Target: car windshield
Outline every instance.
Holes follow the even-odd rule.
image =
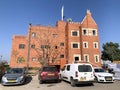
[[[89,65],[79,65],[78,67],[78,71],[81,72],[91,72],[92,71],[92,67]]]
[[[23,71],[23,69],[21,68],[12,68],[10,69],[6,72],[10,74],[11,72],[12,74],[15,73],[22,73]]]
[[[43,71],[57,71],[57,68],[55,67],[43,67]]]
[[[95,72],[105,72],[105,70],[101,68],[99,69],[94,69]]]

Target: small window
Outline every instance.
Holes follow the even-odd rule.
[[[74,42],[73,47],[74,48],[78,48],[78,44],[77,43],[75,44]]]
[[[96,30],[93,30],[92,33],[94,37],[96,34]]]
[[[35,48],[35,47],[34,43],[32,46],[31,44],[31,48]]]
[[[81,58],[79,54],[75,54],[74,57],[74,61],[81,61]]]
[[[64,46],[64,43],[62,42],[61,41],[60,46]]]
[[[89,62],[89,55],[87,54],[84,55],[84,60],[85,62]]]
[[[64,58],[64,54],[62,54],[61,53],[60,58]]]
[[[25,44],[19,44],[19,49],[24,49],[25,48]]]
[[[35,62],[36,60],[35,56],[34,58],[33,56],[32,61]]]
[[[72,32],[71,30],[72,36],[79,36],[79,32],[74,30]]]
[[[31,37],[34,38],[36,37],[36,33],[34,32],[32,32]]]
[[[54,39],[56,36],[57,38],[58,34],[52,34]]]
[[[99,55],[94,55],[94,59],[96,63],[99,62]]]
[[[87,30],[83,30],[83,35],[87,35]]]
[[[88,48],[88,42],[83,42],[83,48]]]
[[[97,48],[98,48],[98,42],[94,42],[93,44],[94,46],[92,47]]]

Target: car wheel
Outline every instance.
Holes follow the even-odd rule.
[[[72,77],[70,80],[70,83],[73,88],[75,85],[75,83]]]
[[[98,82],[98,79],[95,75],[95,82]]]
[[[39,83],[42,84],[44,82],[41,80],[39,80]]]

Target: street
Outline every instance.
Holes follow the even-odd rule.
[[[120,90],[120,81],[116,81],[113,83],[93,83],[95,84],[91,86],[89,85],[77,85],[76,87],[72,87],[69,83],[64,81],[57,83],[55,83],[51,82],[53,83],[48,82],[50,83],[39,84],[38,77],[36,76],[31,76],[33,77],[28,77],[27,82],[26,81],[25,85],[10,86],[2,86],[0,83],[0,90],[102,90],[100,89],[105,90]]]

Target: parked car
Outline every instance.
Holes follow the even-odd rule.
[[[3,65],[0,65],[0,81],[5,72],[5,69]]]
[[[62,70],[61,68],[60,75],[61,80],[64,80],[70,82],[71,86],[75,86],[77,84],[93,84],[94,80],[94,71],[92,65],[87,63],[74,63],[70,64],[66,64]]]
[[[114,82],[114,78],[113,74],[106,72],[105,69],[104,69],[100,67],[96,67],[95,69],[94,67],[95,80],[95,81],[100,82]]]
[[[26,72],[25,69],[21,68],[12,68],[7,71],[6,72],[2,78],[1,82],[3,86],[4,85],[11,85],[24,84],[26,76]]]
[[[44,66],[40,69],[38,77],[39,81],[40,85],[41,84],[46,81],[54,81],[58,82],[59,80],[59,73],[57,67],[53,66]]]

